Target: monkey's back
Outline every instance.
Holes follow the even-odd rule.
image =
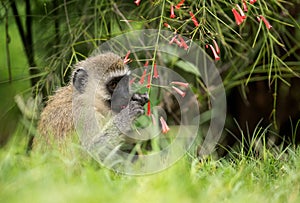
[[[52,142],[59,142],[63,140],[73,132],[74,130],[72,111],[72,87],[69,85],[56,90],[58,91],[54,95],[50,97],[48,102],[46,106],[42,112],[38,125],[38,133],[37,137],[35,137],[34,141],[34,145],[42,141],[47,143],[45,144],[49,144]]]

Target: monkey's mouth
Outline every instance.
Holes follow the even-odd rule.
[[[128,102],[127,101],[125,102],[111,103],[111,108],[114,112],[118,113],[124,109],[128,106]]]
[[[127,105],[112,105],[112,110],[117,113],[118,113],[127,107]]]

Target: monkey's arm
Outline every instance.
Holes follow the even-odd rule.
[[[126,134],[130,132],[133,121],[139,117],[140,115],[144,114],[144,106],[148,101],[148,94],[134,94],[131,99],[128,106],[115,116],[107,122],[98,135],[94,137],[92,141],[89,145],[89,150],[95,152],[101,156],[99,157],[105,157],[110,153],[117,150],[125,142],[125,138]]]

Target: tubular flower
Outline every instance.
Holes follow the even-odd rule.
[[[160,122],[162,126],[162,133],[166,134],[170,129],[167,124],[163,117],[160,117]]]
[[[243,9],[245,12],[249,12],[248,11],[247,5],[245,0],[243,0]]]
[[[178,88],[174,86],[171,87],[182,97],[183,97],[187,94]]]
[[[184,39],[180,36],[179,35],[180,43],[180,47],[183,47],[185,51],[186,50],[190,47],[186,44],[186,43]]]
[[[213,39],[213,43],[217,54],[220,54],[220,49],[216,41],[214,40]]]
[[[215,58],[215,60],[220,60],[220,58],[215,49],[212,45],[209,45],[209,46],[213,53]]]
[[[272,26],[264,16],[260,15],[259,17],[260,17],[259,21],[261,18],[261,21],[262,19],[267,28],[268,29],[270,30],[272,27]]]
[[[130,51],[131,50],[129,50],[126,55],[123,61],[124,61],[124,64],[128,64],[126,63],[130,62],[130,57],[129,59]]]
[[[158,73],[156,64],[154,64],[154,72],[153,77],[157,79],[158,77],[159,79],[159,74]]]
[[[146,70],[147,72],[146,68],[143,72],[143,75],[141,77],[139,82],[141,85],[144,84],[145,77],[146,75]]]
[[[257,0],[250,0],[250,4],[254,4]]]
[[[171,29],[171,26],[167,23],[165,22],[163,25],[168,28]]]
[[[176,9],[180,9],[180,8],[184,3],[185,0],[181,0],[175,7]]]
[[[240,14],[239,14],[235,8],[233,8],[232,11],[234,15],[235,19],[237,25],[240,25],[244,20]]]
[[[150,116],[151,114],[151,108],[150,101],[148,101],[147,106],[147,116]]]
[[[189,85],[189,83],[187,83],[176,81],[172,81],[171,84],[177,85],[187,88]]]
[[[132,78],[129,82],[130,86],[131,85],[135,82],[136,78],[135,76],[134,78]]]
[[[171,4],[170,9],[171,15],[170,13],[170,18],[175,18],[176,16],[174,13],[174,8],[173,4]]]
[[[151,113],[152,122],[155,127],[156,124],[156,120],[154,115],[152,114]]]
[[[191,10],[189,13],[195,26],[198,27],[199,25],[199,24],[196,18],[192,12]]]
[[[239,11],[242,18],[245,19],[246,19],[246,15],[245,14],[241,8],[237,3],[236,5]]]
[[[147,67],[149,63],[149,61],[147,60],[144,65],[144,67]]]
[[[134,2],[138,7],[139,5],[141,1],[142,0],[135,0]]]
[[[149,74],[148,77],[147,82],[147,86],[145,87],[150,88],[151,84],[151,74]]]
[[[177,41],[175,40],[179,41],[175,38],[177,38],[177,35],[175,35],[169,42],[169,44],[173,44],[172,43]]]

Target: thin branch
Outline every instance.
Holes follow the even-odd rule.
[[[9,45],[10,41],[9,31],[8,22],[8,9],[3,1],[1,1],[3,8],[4,6],[5,14],[5,27],[6,43],[6,56],[8,72],[9,79],[9,83],[13,82],[12,81],[12,76],[10,55]]]
[[[18,10],[16,4],[14,0],[11,1],[11,6],[12,10],[17,26],[22,42],[25,47],[26,42],[25,37],[26,39],[25,35],[25,32],[23,28],[19,13],[18,14]]]

